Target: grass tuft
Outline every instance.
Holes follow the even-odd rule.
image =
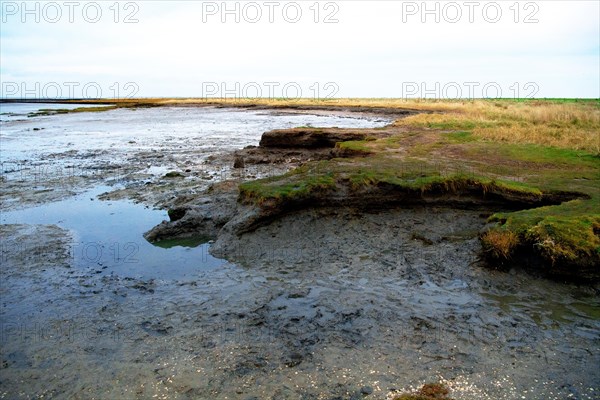
[[[448,397],[450,391],[445,385],[437,383],[430,383],[422,386],[417,392],[413,393],[400,394],[394,397],[393,400],[453,400]]]
[[[510,259],[513,252],[518,243],[518,236],[513,232],[509,230],[502,230],[499,229],[495,230],[491,230],[484,233],[481,237],[482,242],[485,251],[489,252],[491,257],[498,259],[502,259],[506,260]]]

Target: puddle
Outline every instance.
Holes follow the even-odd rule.
[[[574,296],[564,293],[555,300],[548,297],[536,297],[522,293],[513,295],[507,294],[500,295],[487,293],[483,292],[482,295],[496,303],[505,313],[525,315],[531,318],[538,326],[550,328],[563,324],[576,322],[582,318],[594,321],[600,321],[600,299],[592,296],[589,296],[581,301],[574,299]]]
[[[125,200],[103,201],[97,199],[98,195],[114,188],[101,186],[77,196],[64,200],[16,211],[2,212],[0,220],[1,224],[32,224],[55,225],[70,231],[73,239],[69,247],[71,260],[76,267],[94,269],[101,274],[118,274],[119,276],[149,279],[180,279],[193,277],[199,272],[217,268],[225,262],[208,255],[208,244],[206,239],[199,238],[161,243],[161,246],[156,246],[143,239],[143,233],[162,221],[169,219],[165,211],[151,209],[146,206]]]

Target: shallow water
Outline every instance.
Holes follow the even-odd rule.
[[[116,273],[120,276],[147,279],[174,279],[193,278],[198,272],[216,268],[224,263],[208,254],[208,245],[206,239],[198,241],[190,240],[170,243],[169,248],[154,246],[145,240],[142,234],[162,221],[169,219],[166,212],[161,210],[154,210],[140,204],[135,204],[128,200],[100,201],[96,197],[112,188],[105,186],[101,186],[82,194],[63,200],[21,210],[1,213],[0,224],[31,224],[56,225],[69,230],[72,235],[72,240],[69,244],[70,261],[76,266],[83,269],[90,268],[101,274]],[[22,249],[26,251],[35,251],[35,249]]]

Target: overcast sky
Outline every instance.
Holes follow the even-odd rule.
[[[129,96],[212,97],[330,97],[600,97],[600,1],[458,1],[454,2],[418,1],[312,1],[283,1],[229,2],[174,1],[92,2],[84,1],[28,2],[25,10],[21,1],[0,1],[1,22],[0,69],[3,97],[125,97]]]

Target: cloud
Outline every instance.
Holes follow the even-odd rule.
[[[50,2],[38,2],[40,23],[34,21],[35,13],[7,15],[22,3],[1,1],[3,23],[0,38],[0,76],[3,82],[17,79],[21,82],[97,82],[107,87],[114,83],[137,82],[140,96],[199,96],[203,82],[293,82],[300,82],[307,87],[314,83],[336,82],[340,89],[339,95],[357,97],[400,97],[402,82],[500,82],[507,92],[510,84],[536,81],[540,88],[539,97],[599,97],[600,40],[599,3],[586,1],[522,2],[516,3],[481,1],[472,14],[473,22],[469,22],[466,2],[426,2],[399,2],[318,2],[279,2],[272,10],[263,2],[228,2],[226,14],[221,2],[139,2],[99,3],[102,13],[97,23],[90,23],[82,10],[96,10],[89,2],[81,2],[72,14],[73,22],[68,21],[68,13],[62,2],[54,2],[62,8],[62,19],[54,24],[45,21],[44,9]],[[500,7],[501,13],[497,22],[488,22],[496,17],[494,3]],[[298,6],[302,13],[297,23],[291,23]],[[261,19],[254,24],[247,20],[257,17],[256,9],[261,10]],[[456,8],[462,13],[459,22],[452,23],[447,19],[456,19]],[[138,23],[123,23],[128,15]],[[323,23],[328,15],[338,23]],[[538,23],[523,23],[528,16]]]

